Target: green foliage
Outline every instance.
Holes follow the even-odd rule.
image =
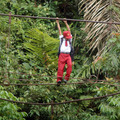
[[[92,93],[91,96],[87,94],[89,94],[90,90],[90,89],[86,87],[90,87],[89,86],[81,85],[68,85],[70,86],[65,85],[67,86],[62,87],[64,86],[56,87],[58,86],[31,86],[30,89],[25,92],[24,97],[26,97],[29,102],[51,103],[52,101],[55,102],[62,102],[77,99],[91,98],[91,97],[95,96],[95,93]],[[74,119],[77,120],[82,119],[82,120],[86,119],[90,119],[92,120],[104,118],[106,120],[108,120],[106,116],[100,116],[98,113],[98,116],[95,112],[97,108],[97,106],[95,105],[99,104],[94,102],[95,101],[81,101],[83,102],[78,102],[74,103],[59,105],[55,105],[54,108],[53,118],[56,119],[61,119],[70,120]],[[43,118],[44,119],[50,119],[51,115],[51,106],[47,107],[29,106],[28,105],[26,109],[30,109],[29,114],[37,120],[39,120],[42,116]],[[51,82],[53,83],[56,81],[52,79]],[[96,108],[94,107],[92,106],[96,106]],[[46,83],[45,80],[44,83]],[[87,91],[86,88],[87,89],[89,90]],[[86,89],[87,92],[86,92],[85,92]],[[85,95],[86,94],[86,97]]]
[[[108,40],[107,45],[105,50],[106,51],[102,54],[103,58],[102,62],[103,60],[102,64],[103,72],[105,72],[106,71],[108,76],[111,76],[112,77],[116,75],[119,75],[120,61],[119,63],[120,59],[119,55],[120,53],[120,36],[114,36],[114,38],[110,38],[112,39]],[[110,48],[107,47],[108,45],[109,47]]]
[[[91,101],[82,101],[82,104],[85,106],[83,107],[88,107],[90,105]],[[84,99],[91,98],[93,97],[89,95],[84,96],[86,95],[82,95],[81,97],[80,95],[80,99]]]
[[[106,76],[113,77],[116,75],[119,75],[120,61],[119,63],[120,59],[119,55],[120,53],[120,36],[116,37],[114,37],[108,40],[106,47],[106,48],[101,56],[102,57],[98,57],[91,63],[90,64],[90,60],[86,60],[84,66],[83,65],[81,69],[80,67],[80,71],[77,76],[82,76],[83,78],[88,77],[86,78],[90,78],[91,75],[95,75],[97,76],[102,73],[105,74],[106,72]]]
[[[107,100],[102,100],[102,101],[99,106],[99,107],[101,114],[102,115],[103,115],[109,118],[109,120],[119,120],[120,118],[120,113],[119,115],[120,109],[119,110],[120,101],[119,103],[120,97],[120,95],[116,95],[118,96],[112,96],[105,99]],[[108,93],[113,93],[117,92],[114,87],[110,87],[104,86],[105,87],[101,87],[98,91],[97,89],[99,95],[110,94]]]
[[[3,13],[9,14],[7,13],[12,12],[10,13],[15,14],[28,15],[28,14],[32,16],[37,16],[35,15],[42,16],[54,16],[56,15],[54,9],[53,9],[46,4],[43,5],[39,4],[36,8],[34,1],[26,0],[28,1],[24,0],[21,1],[17,0],[11,0],[13,1],[9,0],[3,0],[5,1],[0,1],[0,8],[1,6],[0,12]]]
[[[25,120],[24,116],[25,118],[27,115],[27,113],[25,112],[17,112],[22,109],[21,108],[14,104],[7,101],[0,100],[0,120],[12,120],[10,119],[14,120],[18,119],[21,120]],[[0,98],[3,98],[16,101],[19,99],[15,97],[12,93],[5,91],[3,87],[0,86]]]
[[[53,68],[57,66],[57,62],[56,62],[58,58],[57,55],[58,50],[59,46],[59,40],[56,39],[51,37],[45,33],[42,32],[37,29],[33,29],[29,31],[26,34],[26,38],[25,38],[27,42],[23,44],[27,47],[28,52],[29,51],[36,56],[37,60],[40,60],[40,66],[45,66],[43,65],[49,66],[50,69],[52,65]]]
[[[50,77],[45,77],[48,75],[52,75],[57,76],[57,61],[58,57],[57,55],[59,43],[59,40],[56,39],[58,35],[58,30],[55,21],[49,20],[22,18],[18,18],[12,17],[10,26],[8,24],[8,17],[4,16],[5,17],[0,17],[0,21],[2,21],[0,24],[0,59],[1,57],[0,66],[0,70],[4,72],[8,71],[9,73],[6,74],[1,72],[0,75],[1,83],[5,79],[4,76],[8,76],[10,83],[26,83],[30,84],[37,83],[56,83],[56,78]],[[106,120],[115,119],[119,119],[119,107],[120,105],[119,100],[119,96],[114,97],[110,97],[106,100],[89,101],[85,101],[67,104],[54,106],[54,112],[51,116],[51,106],[46,107],[42,106],[26,105],[18,105],[7,102],[1,100],[0,111],[0,120],[8,120],[11,115],[11,119],[24,119],[27,114],[20,111],[25,111],[28,113],[28,117],[25,119],[40,120],[50,120],[53,116],[53,119],[76,120],[99,120],[101,119]],[[110,93],[116,92],[116,88],[107,86],[99,85],[84,84],[82,85],[66,85],[58,87],[56,86],[12,86],[6,87],[7,91],[1,89],[0,96],[3,98],[14,100],[19,100],[14,95],[18,96],[20,101],[31,102],[43,103],[58,102],[62,102],[77,99],[90,98],[103,95]],[[92,79],[91,75],[97,75],[101,72],[109,76],[111,75],[112,77],[119,74],[119,54],[120,48],[119,41],[119,37],[113,38],[108,41],[105,52],[100,59],[95,59],[93,63],[90,57],[86,56],[90,53],[85,52],[88,50],[87,44],[90,44],[84,42],[84,38],[88,34],[79,29],[84,27],[84,23],[74,22],[69,22],[70,26],[73,37],[73,45],[75,49],[75,65],[72,72],[71,77],[78,76],[82,78],[90,78]],[[5,0],[0,2],[0,12],[8,14],[11,11],[12,14],[28,15],[37,16],[52,17],[75,18],[82,18],[82,13],[79,17],[77,10],[77,6],[74,0],[70,1],[66,0],[63,1],[59,0],[51,1],[53,0],[46,0],[36,1],[35,5],[35,1],[27,0]],[[5,46],[8,41],[9,27],[10,27],[10,47],[6,49]],[[70,82],[76,82],[83,81],[80,79],[70,79],[69,83]],[[67,29],[61,25],[64,23],[60,21],[62,30]],[[98,90],[95,89],[96,85],[100,89]],[[23,81],[20,79],[29,80],[31,81]],[[32,80],[40,80],[37,82]],[[106,49],[110,46],[110,49]],[[115,82],[111,82],[112,85]],[[26,74],[19,74],[24,73]]]

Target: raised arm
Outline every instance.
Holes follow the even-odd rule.
[[[56,21],[59,32],[59,35],[61,35],[61,30],[58,18]]]
[[[66,26],[68,31],[70,31],[70,28],[66,20],[64,20],[64,22]]]

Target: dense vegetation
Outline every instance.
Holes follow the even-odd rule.
[[[56,79],[57,71],[57,62],[58,58],[57,53],[59,44],[58,33],[57,25],[55,20],[38,19],[24,18],[12,17],[9,23],[9,16],[0,16],[0,72],[0,81],[1,83],[9,81],[11,83],[17,84],[52,83],[56,83]],[[111,84],[119,85],[120,84],[114,80],[119,80],[120,76],[120,42],[119,25],[113,27],[117,29],[111,28],[109,34],[105,35],[105,37],[102,36],[102,40],[97,39],[98,36],[94,36],[86,39],[86,37],[90,36],[89,32],[90,28],[94,31],[90,32],[97,34],[95,29],[91,28],[95,26],[90,25],[87,32],[86,24],[82,22],[77,22],[67,21],[70,26],[73,37],[73,44],[75,51],[75,65],[74,65],[69,83],[74,82],[86,82],[82,80],[83,78],[92,79],[93,81],[97,78],[99,80],[104,79],[103,82]],[[52,119],[59,120],[101,120],[99,119],[108,120],[120,120],[120,95],[116,95],[102,99],[77,102],[68,104],[56,105],[53,108],[53,115],[51,112],[51,106],[30,105],[26,104],[18,104],[6,101],[0,100],[0,120],[48,120]],[[0,98],[9,99],[9,100],[29,102],[36,103],[51,103],[52,101],[57,103],[71,100],[78,99],[90,98],[109,94],[118,92],[120,90],[119,86],[113,86],[102,84],[97,83],[95,84],[90,84],[86,83],[82,84],[77,84],[65,85],[58,87],[56,85],[38,86],[29,85],[23,86],[16,85],[4,86],[0,86]],[[5,0],[0,2],[0,13],[9,14],[23,15],[45,17],[80,19],[84,19],[86,14],[85,11],[87,3],[84,4],[84,0],[15,0]],[[116,15],[120,8],[115,7],[113,3],[110,7],[109,5],[110,10]],[[62,30],[66,30],[64,23],[61,20],[60,22]],[[91,53],[91,43],[94,45]],[[119,1],[115,0],[116,4],[120,4]],[[118,18],[120,18],[120,14],[118,12]],[[106,32],[104,28],[102,33]],[[94,44],[96,38],[98,41]],[[80,9],[83,11],[79,13]],[[104,18],[99,20],[105,20]],[[102,0],[98,0],[99,2]]]

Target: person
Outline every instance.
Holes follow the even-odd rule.
[[[63,35],[62,35],[60,26],[58,18],[56,21],[59,32],[60,45],[59,48],[58,56],[59,56],[58,60],[58,64],[57,79],[57,86],[61,86],[60,85],[62,81],[66,84],[69,79],[70,75],[72,71],[72,61],[74,61],[74,50],[72,46],[72,36],[70,30],[70,28],[66,20],[63,21],[65,24],[67,28],[67,31],[63,31]],[[66,74],[64,79],[63,80],[63,75],[65,64],[67,64]],[[73,63],[74,65],[74,62]]]

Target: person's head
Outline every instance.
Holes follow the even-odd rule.
[[[72,38],[72,36],[70,32],[71,31],[64,31],[63,33],[63,37],[68,40]]]

